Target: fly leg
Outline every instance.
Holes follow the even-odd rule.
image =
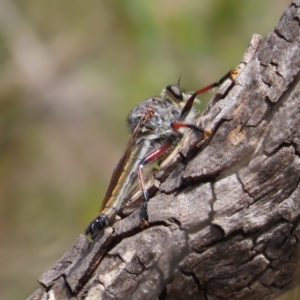
[[[148,155],[143,159],[138,167],[138,177],[141,191],[142,191],[143,198],[143,202],[142,206],[140,210],[140,215],[141,227],[143,228],[149,225],[148,219],[147,206],[149,198],[149,196],[147,190],[146,190],[142,172],[144,166],[157,160],[162,156],[171,148],[172,144],[172,140],[171,139],[165,144],[164,144],[159,148],[154,151]],[[171,126],[174,130],[174,131],[178,131],[179,128],[188,128],[197,131],[201,132],[205,135],[205,131],[201,128],[200,127],[193,124],[184,123],[180,122],[173,122],[172,121]]]
[[[172,121],[171,126],[175,131],[177,131],[181,128],[187,128],[197,131],[204,133],[204,130],[200,127],[196,125],[182,122],[173,122]]]
[[[197,96],[205,92],[221,85],[226,79],[230,78],[233,80],[236,76],[238,74],[238,70],[236,69],[234,69],[230,71],[224,76],[219,80],[198,90],[193,93],[188,100],[182,110],[180,115],[181,119],[185,119],[186,115],[187,116],[191,109],[193,105],[194,101],[196,97]]]
[[[142,206],[140,210],[140,215],[141,227],[143,228],[149,225],[148,219],[147,206],[147,205],[149,198],[148,192],[147,192],[143,178],[142,170],[144,166],[157,160],[158,159],[169,150],[172,145],[172,142],[170,141],[154,151],[148,155],[143,159],[138,167],[138,176],[139,182],[143,197],[143,202]]]
[[[181,122],[173,122],[172,121],[171,126],[175,131],[177,131],[181,128],[188,128],[202,133],[205,139],[211,134],[211,131],[209,130],[205,130],[199,126],[192,124]]]

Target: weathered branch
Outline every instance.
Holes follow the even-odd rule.
[[[285,12],[275,29],[261,42],[259,36],[254,36],[241,64],[239,73],[234,83],[228,80],[223,86],[199,119],[202,126],[213,131],[206,141],[199,141],[192,132],[148,184],[153,196],[149,203],[150,227],[143,230],[139,228],[139,210],[136,200],[123,211],[124,218],[105,230],[92,244],[83,236],[79,237],[72,247],[53,267],[40,277],[39,282],[46,288],[35,292],[30,299],[69,299],[268,299],[296,285],[299,280],[299,261],[298,257],[300,233],[300,160],[299,156],[300,142],[300,0],[295,0]]]

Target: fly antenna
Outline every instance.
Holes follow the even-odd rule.
[[[180,73],[179,78],[177,82],[177,86],[180,87],[181,75]]]

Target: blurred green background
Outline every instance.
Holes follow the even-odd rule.
[[[284,10],[291,1],[285,0],[226,0],[185,1],[171,0],[160,1],[156,0],[98,1],[84,0],[0,0],[0,7],[0,215],[0,299],[25,299],[38,287],[37,278],[60,258],[96,214],[113,170],[128,138],[125,123],[126,116],[132,107],[145,98],[159,94],[164,86],[176,82],[181,75],[181,86],[189,90],[194,90],[216,80],[238,64],[253,33],[265,35],[274,28]],[[208,100],[213,94],[209,93],[203,99]],[[287,299],[293,299],[290,293]]]

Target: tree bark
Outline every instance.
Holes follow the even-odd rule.
[[[148,206],[150,226],[144,230],[139,227],[139,198],[138,194],[123,211],[123,218],[97,236],[94,242],[90,242],[81,234],[74,244],[56,264],[39,278],[42,287],[27,299],[228,299],[270,299],[298,284],[300,277],[299,259],[300,219],[300,82],[300,0],[295,0],[284,13],[275,29],[262,42],[259,36],[254,35],[241,63],[238,68],[239,72],[234,81],[227,80],[198,119],[199,124],[213,133],[205,140],[200,140],[195,133],[189,133],[181,144],[163,164],[162,168],[149,179],[148,187],[152,196]]]

